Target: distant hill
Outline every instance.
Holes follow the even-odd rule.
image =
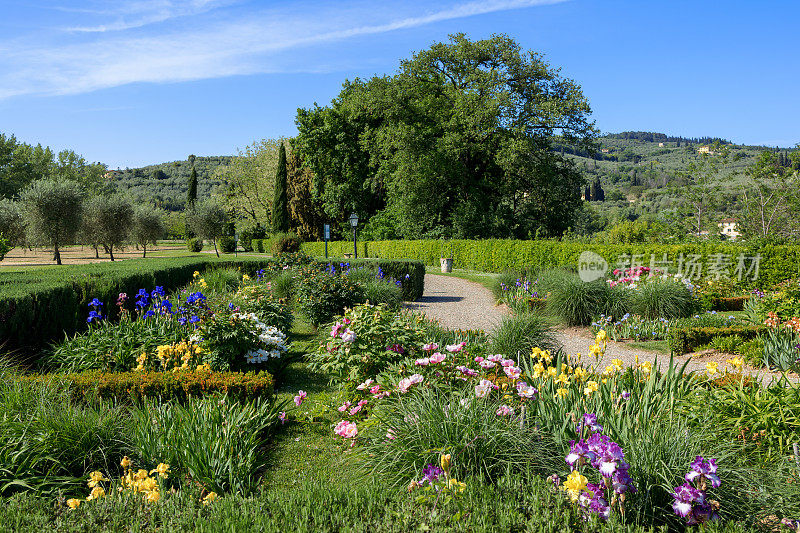
[[[182,210],[185,206],[188,187],[188,181],[191,174],[191,165],[188,160],[156,164],[138,168],[110,171],[110,178],[120,192],[129,192],[133,197],[142,201],[154,201],[158,206],[170,211]],[[196,157],[194,163],[198,178],[198,197],[202,198],[210,195],[220,182],[211,179],[217,168],[229,164],[234,156],[213,156],[209,157]]]

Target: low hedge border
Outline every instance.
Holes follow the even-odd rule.
[[[669,261],[675,262],[681,253],[686,259],[693,255],[701,265],[701,278],[705,278],[709,271],[709,265],[715,264],[717,254],[726,254],[733,262],[726,267],[733,273],[737,265],[737,259],[742,253],[746,257],[760,256],[758,280],[747,280],[744,286],[767,287],[787,279],[800,277],[800,245],[751,245],[717,242],[674,244],[605,244],[550,240],[515,240],[488,239],[484,240],[417,240],[363,241],[358,243],[360,257],[378,257],[384,259],[399,259],[418,260],[429,266],[439,266],[441,255],[453,256],[455,268],[487,272],[520,271],[527,268],[564,267],[576,270],[581,252],[590,251],[600,254],[609,264],[610,269],[614,269],[619,256],[637,256],[643,266],[650,266],[651,257],[660,262],[666,254]],[[353,251],[353,241],[329,241],[328,251],[331,256],[340,257]],[[324,254],[324,242],[307,242],[301,247],[306,253],[319,257]],[[751,266],[749,260],[744,267]]]
[[[668,335],[668,344],[670,348],[671,355],[681,355],[692,352],[695,348],[709,343],[715,336],[723,336],[738,335],[747,340],[754,338],[758,335],[766,331],[767,326],[761,325],[748,326],[710,327],[674,327],[669,330]]]
[[[750,297],[748,296],[740,296],[736,297],[716,297],[711,299],[711,309],[719,311],[739,311],[743,310],[746,303]]]
[[[185,401],[188,397],[216,393],[226,393],[232,398],[243,400],[272,397],[274,390],[274,378],[268,373],[263,371],[258,373],[222,372],[197,372],[189,371],[167,372],[140,372],[106,373],[99,371],[89,371],[76,374],[23,375],[20,379],[30,382],[54,384],[70,389],[74,400],[99,398],[129,403],[136,403],[149,398],[158,398],[164,401],[171,400]]]

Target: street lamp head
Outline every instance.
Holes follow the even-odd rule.
[[[349,218],[350,225],[354,228],[357,227],[359,219],[357,214],[356,213],[352,213]]]

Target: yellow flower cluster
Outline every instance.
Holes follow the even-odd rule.
[[[133,472],[131,460],[126,455],[119,464],[126,470],[117,488],[117,492],[129,491],[142,494],[146,502],[156,502],[160,500],[161,494],[159,485],[156,477],[151,477],[152,474],[157,473],[159,478],[166,479],[169,473],[169,464],[162,463],[149,472],[143,469]],[[90,473],[87,485],[92,489],[85,501],[90,501],[106,497],[106,492],[101,483],[111,481],[98,470]],[[70,509],[77,509],[83,500],[72,498],[66,502]]]
[[[581,494],[581,492],[587,488],[587,478],[580,474],[579,470],[573,470],[564,482],[561,489],[565,491],[571,500],[573,502],[577,502]]]
[[[144,352],[137,358],[137,366],[132,370],[139,371],[151,370],[160,371],[176,371],[182,369],[199,369],[202,365],[197,365],[200,361],[200,357],[203,351],[201,347],[192,341],[180,341],[182,342],[170,345],[162,345],[158,346],[154,355]]]

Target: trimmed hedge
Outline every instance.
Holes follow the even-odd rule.
[[[228,394],[232,398],[243,400],[272,396],[274,389],[274,379],[268,372],[253,373],[229,372],[195,372],[189,371],[167,372],[139,372],[107,373],[97,370],[73,374],[25,375],[19,378],[25,381],[43,383],[55,383],[70,390],[74,399],[98,398],[109,399],[127,403],[138,402],[148,398],[160,398],[163,402],[173,399],[184,401],[190,396],[198,396],[219,392]]]
[[[739,311],[743,310],[746,303],[750,297],[748,296],[739,296],[737,297],[716,297],[711,299],[711,306],[713,310],[722,311]]]
[[[512,240],[489,239],[485,240],[404,240],[359,242],[359,256],[387,259],[405,259],[422,261],[425,265],[439,266],[442,253],[454,257],[454,267],[485,272],[520,271],[527,268],[552,267],[565,267],[577,270],[579,255],[585,251],[595,252],[608,261],[611,269],[615,268],[618,258],[625,253],[629,256],[641,255],[640,263],[649,267],[651,255],[660,262],[667,253],[667,258],[677,264],[677,257],[682,253],[685,258],[695,254],[700,256],[699,262],[703,265],[702,277],[706,276],[708,265],[714,262],[715,254],[727,254],[733,261],[729,271],[734,270],[740,253],[750,258],[760,253],[759,276],[756,282],[750,281],[744,285],[761,286],[772,285],[786,279],[800,277],[800,245],[762,245],[758,247],[724,242],[673,244],[603,244],[550,240]],[[329,243],[329,256],[340,257],[352,252],[353,246],[352,241],[335,241]],[[302,250],[317,257],[324,255],[324,242],[303,243]]]
[[[719,336],[739,335],[745,340],[749,340],[766,331],[767,326],[761,325],[753,326],[706,327],[675,327],[670,329],[668,333],[668,343],[672,355],[681,355],[692,352],[695,348],[709,343],[714,337]]]

